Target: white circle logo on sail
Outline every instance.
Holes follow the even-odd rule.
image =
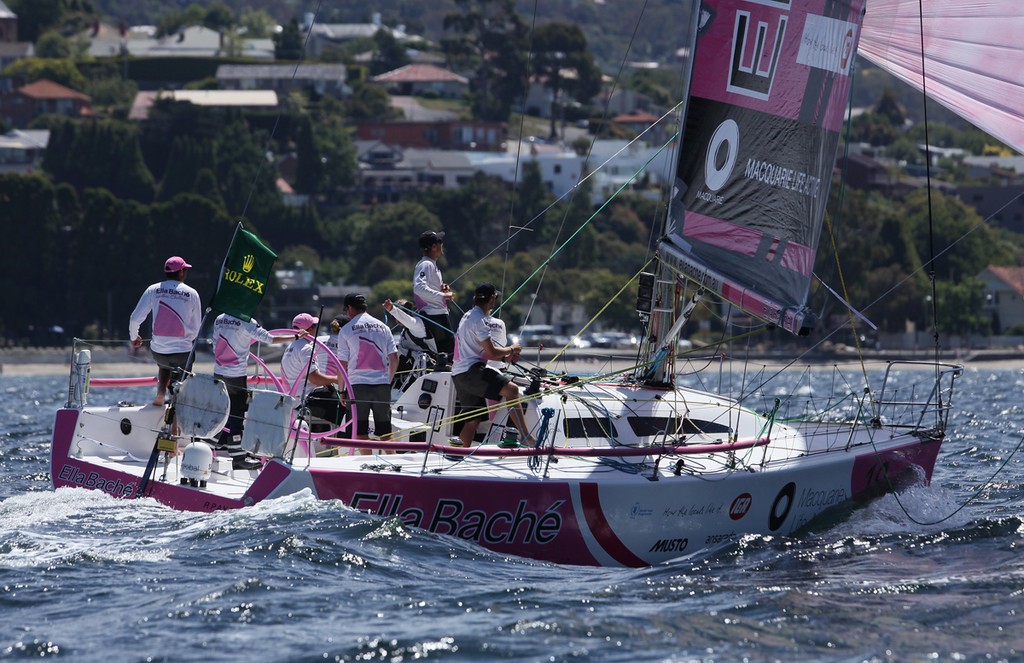
[[[708,148],[705,163],[705,183],[708,189],[715,191],[720,190],[728,181],[736,164],[739,148],[739,129],[737,123],[730,118],[718,126],[711,139]],[[721,166],[717,165],[719,152],[725,149],[725,159]]]

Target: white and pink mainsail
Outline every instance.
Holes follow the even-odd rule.
[[[701,4],[690,83],[666,239],[661,246],[661,256],[693,280],[755,316],[798,334],[813,324],[806,302],[861,30],[863,0],[705,0]]]

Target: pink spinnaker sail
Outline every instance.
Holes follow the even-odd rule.
[[[873,63],[918,89],[922,89],[922,67],[927,77],[926,91],[929,96],[978,127],[1024,154],[1024,52],[1020,44],[1024,29],[1024,1],[1015,0],[868,0],[858,52]],[[922,27],[925,57],[922,62]]]

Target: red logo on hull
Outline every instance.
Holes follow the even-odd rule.
[[[730,507],[729,512],[729,517],[733,520],[738,520],[744,517],[749,510],[752,504],[752,496],[748,493],[744,493],[735,498]]]

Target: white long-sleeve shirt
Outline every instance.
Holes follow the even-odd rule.
[[[198,335],[202,321],[202,307],[198,292],[183,282],[173,279],[169,279],[149,286],[143,293],[136,307],[130,316],[129,327],[129,339],[138,338],[140,326],[151,313],[153,320],[153,333],[151,343],[152,351],[162,354],[172,354],[190,352]]]
[[[215,375],[227,377],[241,377],[246,376],[250,344],[255,341],[271,344],[274,337],[253,318],[248,323],[225,312],[216,318],[213,326],[214,343]]]
[[[415,316],[395,305],[389,313],[404,327],[408,330],[409,334],[416,338],[422,339],[426,337],[426,329],[423,321],[419,317]]]
[[[416,266],[413,278],[413,289],[415,304],[418,309],[430,315],[445,314],[448,310],[442,289],[443,282],[440,270],[437,266],[436,261],[424,255]]]

